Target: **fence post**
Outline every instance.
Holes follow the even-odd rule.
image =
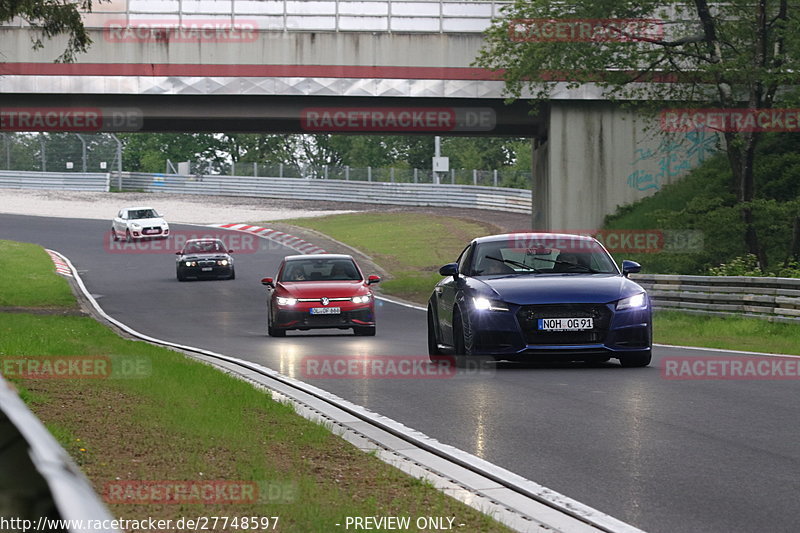
[[[413,179],[414,179],[414,183],[418,183],[418,169],[416,168],[414,168]]]
[[[368,166],[367,169],[367,173],[368,181],[371,182],[372,180],[372,170],[371,166]]]
[[[279,177],[282,178],[283,178],[283,163],[279,163]]]
[[[254,161],[253,164],[253,173],[254,177],[258,177],[258,163]]]
[[[346,165],[345,168],[345,180],[348,181],[349,181],[350,177],[350,169],[349,165]]]
[[[394,183],[395,181],[395,171],[394,167],[390,167],[390,179],[391,183]]]
[[[326,165],[324,167],[324,179],[329,179],[329,167],[330,166]]]
[[[473,184],[476,185],[477,185],[477,169],[473,169]]]
[[[495,169],[493,171],[493,183],[496,188],[498,185],[498,171],[499,170]]]
[[[42,165],[41,172],[47,172],[46,151],[46,147],[43,135],[41,132],[39,135],[41,150]]]
[[[451,184],[455,184],[455,169],[451,169]]]
[[[3,136],[5,144],[6,160],[6,170],[11,170],[10,160],[11,161],[10,155],[10,151],[11,143],[9,134],[3,133],[1,135]]]

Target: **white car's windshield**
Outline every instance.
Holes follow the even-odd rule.
[[[140,209],[138,210],[132,210],[128,211],[128,218],[132,220],[154,218],[158,218],[158,214],[152,209]]]

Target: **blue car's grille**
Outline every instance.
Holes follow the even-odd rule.
[[[604,342],[607,336],[612,314],[608,307],[604,305],[580,304],[559,304],[555,305],[534,305],[522,306],[517,313],[517,317],[527,344],[553,344],[594,344]],[[592,318],[594,327],[590,330],[582,331],[558,331],[554,332],[538,330],[538,322],[539,318]]]

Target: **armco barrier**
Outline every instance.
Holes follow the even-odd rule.
[[[294,178],[276,178],[237,176],[191,176],[132,173],[112,173],[111,185],[123,190],[208,195],[240,196],[303,200],[344,201],[362,203],[475,208],[524,213],[531,213],[531,190],[465,185],[396,183]]]
[[[650,295],[655,309],[665,309],[710,315],[723,316],[733,315],[766,319],[770,321],[800,324],[800,279],[735,276],[696,276],[635,274],[630,277],[644,287]]]
[[[9,384],[0,375],[0,516],[7,521],[11,519],[30,520],[32,524],[27,531],[63,531],[51,522],[45,523],[45,519],[73,521],[72,526],[65,529],[71,533],[99,532],[118,533],[110,527],[87,527],[87,521],[100,521],[101,525],[111,526],[112,517],[92,488],[90,484],[69,456],[42,424],[28,409]],[[9,531],[24,531],[18,520],[16,526],[12,522]],[[76,527],[77,521],[83,521],[84,527]]]
[[[105,192],[109,190],[109,173],[75,173],[67,172],[63,173],[43,172],[11,171],[0,171],[0,188],[25,189],[64,190]]]

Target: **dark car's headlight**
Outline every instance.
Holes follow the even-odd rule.
[[[193,267],[197,265],[198,264],[194,261],[186,261],[185,264],[185,266],[189,267]]]
[[[647,305],[647,300],[646,295],[644,292],[625,298],[618,301],[616,306],[616,310],[635,309],[645,308]]]
[[[509,311],[508,305],[503,302],[498,300],[494,300],[483,297],[472,297],[473,306],[476,310],[483,311]]]
[[[217,260],[217,264],[221,266],[228,266],[229,262],[227,259]]]

